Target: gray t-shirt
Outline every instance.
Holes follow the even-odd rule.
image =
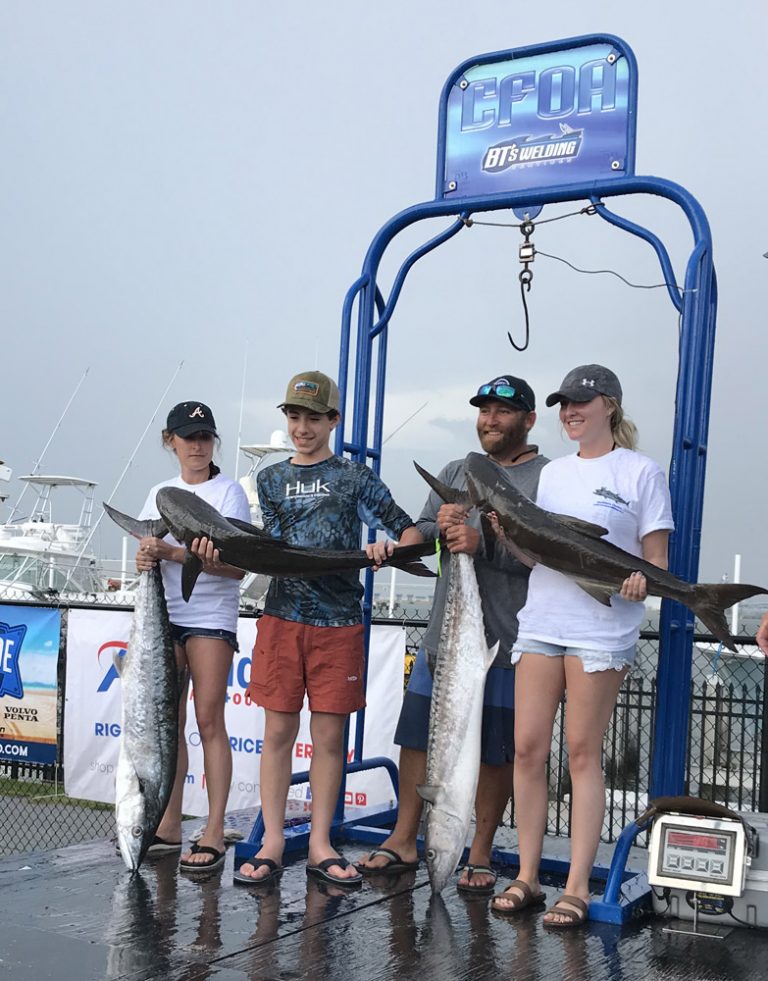
[[[474,557],[476,574],[482,603],[487,641],[490,647],[499,640],[499,647],[494,666],[511,668],[510,651],[517,636],[518,625],[517,614],[525,603],[530,570],[511,555],[508,549],[501,546],[494,546],[490,560],[486,557],[484,542],[482,538],[479,550]],[[421,645],[430,653],[436,653],[439,642],[447,591],[450,553],[444,548],[441,553],[442,574],[436,583],[429,623]],[[548,461],[544,456],[540,455],[529,461],[505,467],[497,467],[519,491],[535,500],[541,470]],[[428,541],[439,536],[436,519],[440,506],[444,503],[435,492],[431,491],[416,526]],[[442,482],[453,488],[466,489],[464,459],[453,461],[444,467],[438,476]],[[466,519],[471,526],[480,529],[480,516],[474,508]]]

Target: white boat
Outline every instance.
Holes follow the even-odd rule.
[[[128,539],[123,539],[123,554],[120,560],[100,559],[90,548],[96,482],[78,477],[33,474],[17,478],[37,493],[29,515],[17,519],[18,503],[7,521],[0,525],[0,599],[7,602],[63,600],[88,604],[128,605],[133,603],[133,591],[138,577],[133,565],[128,559]],[[239,480],[248,497],[253,525],[264,526],[256,488],[255,473],[267,458],[279,453],[287,455],[295,451],[285,432],[276,429],[268,443],[242,445],[241,449],[251,460],[250,470]],[[261,605],[270,581],[269,577],[248,572],[241,583],[241,609],[254,610]],[[61,506],[60,495],[81,495],[79,520],[72,523],[57,522],[54,510]],[[0,480],[10,480],[11,471],[0,462]]]
[[[14,520],[15,508],[9,520],[0,526],[0,599],[11,601],[38,599],[64,598],[92,603],[101,600],[112,603],[131,602],[130,593],[136,574],[129,579],[125,562],[103,563],[89,549],[95,482],[77,477],[35,474],[17,478],[38,493],[29,516]],[[53,500],[65,488],[82,496],[79,520],[75,523],[61,522],[55,519]]]

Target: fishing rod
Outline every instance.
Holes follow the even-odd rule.
[[[245,355],[242,378],[241,389],[240,409],[238,427],[238,431],[235,452],[234,480],[237,481],[239,472],[239,460],[240,446],[242,435],[242,427],[244,403],[247,370],[248,356],[248,344],[246,341]]]
[[[176,379],[184,363],[183,359],[178,365],[172,377],[168,383],[156,405],[148,422],[106,502],[107,504],[111,503],[144,440],[155,420],[162,404]],[[69,572],[61,592],[65,593],[71,579],[87,549],[105,513],[103,507],[100,513]]]
[[[30,475],[33,476],[38,472],[44,456],[55,436],[59,428],[78,392],[91,368],[87,367],[76,386],[37,460],[34,465]],[[23,488],[17,501],[12,509],[7,523],[12,523],[15,515],[19,509],[23,498],[30,485],[26,483]]]

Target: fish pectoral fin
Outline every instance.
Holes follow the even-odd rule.
[[[443,795],[442,787],[429,785],[418,785],[416,788],[417,792],[422,799],[427,802],[434,805],[439,802]]]
[[[610,606],[610,598],[617,594],[617,590],[613,586],[596,583],[592,581],[575,578],[574,581],[587,593],[598,602],[605,606]]]
[[[483,544],[485,553],[485,557],[487,561],[492,561],[494,555],[497,542],[496,536],[489,518],[485,512],[480,512],[480,520]]]
[[[183,563],[181,580],[182,590],[182,596],[185,602],[189,601],[196,582],[202,570],[202,562],[193,553],[188,553]]]
[[[608,529],[591,522],[588,522],[572,516],[555,513],[550,513],[553,518],[575,530],[596,538],[601,538],[608,534]]]

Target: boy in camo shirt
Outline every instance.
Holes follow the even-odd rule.
[[[310,774],[312,814],[307,873],[339,885],[355,885],[362,880],[356,868],[338,855],[330,842],[330,828],[340,786],[344,762],[343,735],[348,715],[364,706],[364,658],[361,601],[363,589],[356,570],[311,579],[289,578],[274,579],[270,585],[254,648],[249,693],[266,712],[260,783],[265,832],[260,852],[235,873],[236,882],[263,882],[280,874],[284,844],[283,823],[292,770],[292,754],[305,692],[309,698],[313,752]],[[402,545],[423,541],[409,516],[396,505],[387,487],[369,467],[335,455],[330,447],[330,437],[340,420],[338,387],[327,375],[315,371],[298,373],[290,382],[282,408],[296,453],[288,460],[264,469],[256,480],[266,531],[295,545],[336,550],[359,549],[362,525],[384,530]],[[392,553],[392,541],[381,541],[367,545],[368,555],[380,564]]]

